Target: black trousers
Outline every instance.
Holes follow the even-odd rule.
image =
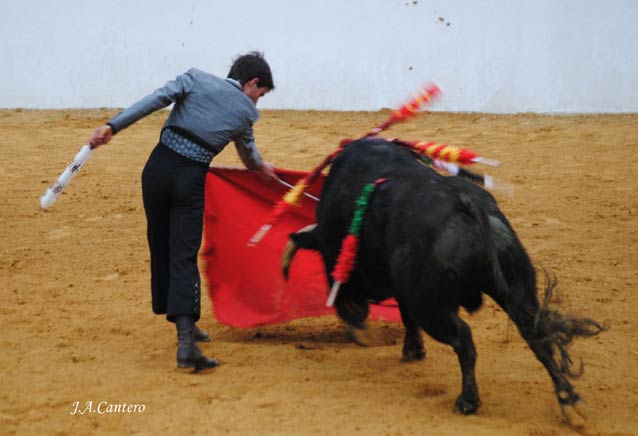
[[[160,142],[150,155],[142,174],[143,201],[147,220],[147,235],[150,252],[152,303],[153,312],[157,314],[166,314],[168,321],[174,321],[175,317],[184,315],[193,317],[195,321],[199,320],[201,308],[201,282],[198,267],[198,253],[202,239],[205,181],[208,165],[183,157]]]

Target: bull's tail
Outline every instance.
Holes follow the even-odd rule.
[[[528,304],[518,305],[510,303],[506,308],[510,317],[516,324],[521,334],[537,358],[544,366],[553,382],[558,402],[565,418],[569,425],[579,430],[585,427],[587,421],[580,408],[580,397],[568,379],[581,377],[585,366],[580,359],[578,368],[574,371],[574,363],[568,351],[568,347],[575,337],[590,337],[598,334],[608,327],[601,325],[592,319],[564,314],[550,307],[556,283],[555,277],[544,270],[546,280],[544,301],[539,304],[537,310],[532,311]],[[537,297],[534,292],[535,302]]]
[[[286,280],[288,279],[290,265],[297,251],[301,248],[313,250],[318,250],[319,246],[315,231],[317,225],[316,224],[309,225],[290,235],[289,240],[284,250],[281,261],[281,266],[282,272]]]
[[[556,309],[549,307],[552,302],[557,281],[555,276],[544,269],[545,281],[545,293],[544,298],[534,318],[531,330],[523,333],[524,337],[529,337],[528,341],[548,342],[559,357],[558,362],[561,372],[568,377],[577,378],[582,375],[584,366],[581,359],[577,370],[573,369],[573,361],[567,349],[572,340],[578,337],[590,337],[595,336],[608,328],[589,318],[576,316],[562,313]]]
[[[568,351],[568,347],[576,337],[590,337],[598,334],[608,327],[601,325],[592,319],[565,314],[551,307],[555,287],[557,282],[554,276],[544,270],[546,282],[544,300],[539,304],[535,289],[533,296],[537,306],[536,311],[529,302],[523,304],[509,300],[507,305],[502,305],[516,325],[536,357],[544,366],[553,382],[558,402],[565,418],[569,425],[577,429],[582,429],[586,424],[586,419],[580,408],[580,397],[568,379],[581,377],[585,368],[581,358],[578,367],[574,368],[574,363]]]
[[[544,298],[539,302],[535,271],[524,248],[509,225],[496,215],[487,217],[488,225],[486,231],[488,256],[492,269],[492,288],[485,291],[504,309],[532,350],[537,358],[545,367],[553,382],[559,404],[568,423],[575,428],[582,428],[586,421],[578,409],[580,397],[567,379],[581,377],[584,367],[581,359],[576,367],[567,349],[576,337],[593,337],[608,328],[592,319],[566,314],[552,307],[554,292],[557,282],[555,276],[544,270],[545,281]]]
[[[577,427],[584,425],[584,419],[579,413],[576,406],[580,398],[568,380],[582,375],[584,366],[581,360],[576,368],[567,348],[575,338],[595,336],[608,328],[592,319],[562,313],[552,306],[557,281],[554,275],[544,270],[545,281],[544,298],[539,302],[535,271],[525,250],[509,225],[499,213],[488,214],[472,196],[460,199],[470,214],[478,220],[491,266],[492,286],[485,290],[509,316],[538,359],[545,367],[553,381],[559,403],[570,425]]]
[[[526,339],[542,341],[552,344],[560,354],[560,368],[566,375],[577,376],[581,371],[574,372],[571,368],[572,361],[566,349],[573,339],[578,336],[588,337],[597,335],[606,328],[591,319],[564,314],[549,306],[552,302],[557,281],[555,276],[544,269],[545,280],[544,301],[539,301],[536,285],[536,275],[528,256],[512,230],[500,218],[487,214],[474,197],[468,195],[460,199],[468,211],[479,221],[488,253],[488,259],[491,266],[493,289],[487,291],[507,313]]]
[[[574,378],[582,376],[584,366],[581,360],[576,370],[567,348],[576,337],[593,337],[607,328],[590,318],[567,314],[560,311],[554,297],[557,281],[555,275],[543,269],[545,279],[544,296],[540,302],[536,286],[536,275],[526,255],[518,258],[515,266],[509,265],[507,274],[502,273],[504,269],[497,255],[493,256],[497,258],[494,268],[495,289],[489,293],[506,312],[542,363],[551,366],[555,365],[563,376]],[[516,274],[520,274],[523,280],[512,276]],[[549,356],[538,356],[545,352]],[[516,256],[512,251],[507,255]],[[548,366],[548,370],[552,375],[552,371]],[[551,363],[543,360],[550,359]]]

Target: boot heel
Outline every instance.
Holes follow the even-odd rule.
[[[196,368],[196,365],[192,363],[188,362],[179,362],[178,360],[177,364],[177,368],[180,370],[191,370]]]
[[[210,370],[220,365],[219,361],[218,361],[214,359],[206,358],[204,355],[204,360],[196,362],[194,372],[197,373],[204,371]]]
[[[195,368],[186,366],[181,366],[183,367],[177,366],[175,369],[176,372],[180,374],[192,374],[197,372]]]
[[[178,336],[177,363],[178,369],[188,369],[195,373],[214,368],[218,366],[219,362],[213,359],[207,358],[196,345],[195,336],[195,327],[193,317],[176,317],[176,324]]]

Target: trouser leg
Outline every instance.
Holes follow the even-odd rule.
[[[178,316],[192,316],[195,322],[199,320],[201,309],[201,283],[198,265],[198,254],[202,239],[204,204],[204,195],[206,168],[196,166],[182,173],[179,179],[175,181],[173,203],[171,208],[170,221],[169,253],[170,261],[170,279],[167,310],[167,318],[172,321]]]
[[[147,222],[147,236],[150,254],[151,282],[152,306],[153,312],[157,314],[166,314],[169,290],[169,246],[170,224],[170,196],[168,195],[169,181],[166,175],[167,166],[160,151],[156,148],[151,155],[142,173],[142,181],[143,199]]]

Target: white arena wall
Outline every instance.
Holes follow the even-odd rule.
[[[192,66],[225,76],[234,55],[252,50],[264,51],[272,67],[277,89],[259,102],[261,109],[372,110],[397,106],[428,80],[436,81],[445,92],[436,110],[502,113],[530,112],[551,113],[597,113],[638,112],[638,0],[180,0],[0,0],[0,108],[72,108],[125,107]]]

